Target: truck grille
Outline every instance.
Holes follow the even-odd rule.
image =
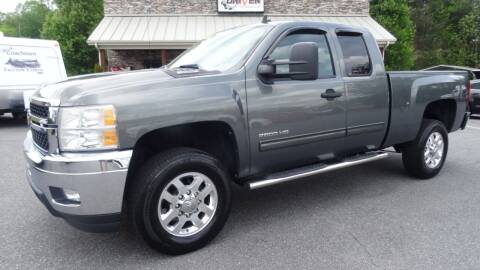
[[[30,114],[31,114],[38,117],[44,118],[48,118],[49,114],[49,110],[48,107],[39,105],[32,103],[30,103]]]
[[[38,131],[32,128],[31,127],[33,141],[34,141],[36,145],[46,151],[48,151],[49,147],[48,136],[46,132]]]

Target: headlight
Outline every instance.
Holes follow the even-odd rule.
[[[59,146],[62,151],[72,151],[93,150],[112,149],[118,147],[118,140],[116,126],[116,114],[113,106],[109,105],[105,106],[66,107],[60,109],[59,116]]]

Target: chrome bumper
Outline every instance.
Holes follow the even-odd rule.
[[[34,146],[30,130],[24,142],[24,151],[27,162],[26,172],[28,181],[35,193],[53,215],[63,217],[68,221],[81,221],[83,217],[88,217],[87,223],[94,223],[95,217],[120,216],[128,167],[132,154],[132,150],[120,151],[114,151],[99,153],[78,153],[54,155],[41,152]],[[64,200],[58,194],[58,190],[66,190],[75,191],[79,196],[79,202]]]

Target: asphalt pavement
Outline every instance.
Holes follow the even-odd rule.
[[[34,195],[25,179],[22,144],[27,128],[23,122],[0,116],[0,269],[376,269],[480,269],[480,119],[471,119],[466,130],[451,134],[447,161],[440,175],[429,181],[414,180],[405,174],[399,154],[383,160],[290,183],[253,191],[236,188],[231,216],[220,235],[207,247],[189,254],[175,257],[159,254],[126,233],[94,234],[78,231],[60,219],[52,217]]]

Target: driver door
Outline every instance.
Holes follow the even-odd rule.
[[[335,66],[329,36],[326,31],[308,28],[292,31],[283,35],[270,51],[265,58],[274,61],[289,61],[290,50],[294,44],[302,42],[315,42],[318,46],[318,78],[309,80],[295,80],[282,76],[271,79],[271,83],[265,83],[260,76],[255,83],[247,85],[248,111],[248,118],[251,153],[251,170],[252,174],[264,172],[268,170],[275,171],[294,167],[336,157],[343,150],[346,133],[346,101],[344,84],[338,66]],[[276,66],[276,74],[289,73],[289,65]],[[335,93],[335,97],[327,98],[329,93]]]

